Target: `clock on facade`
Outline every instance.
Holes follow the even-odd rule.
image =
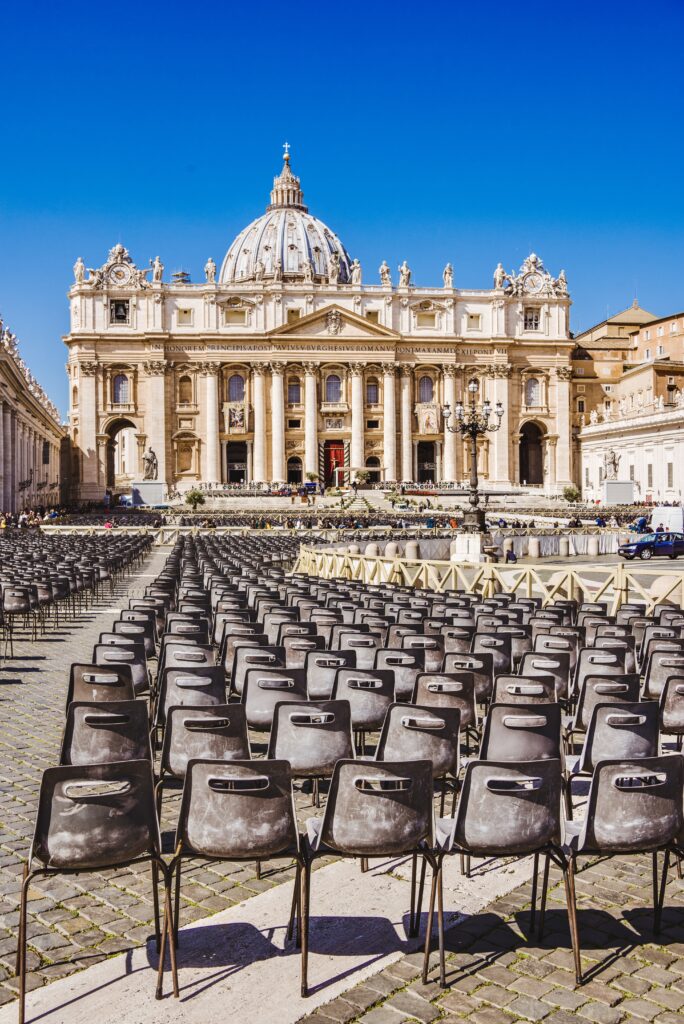
[[[126,264],[118,264],[111,268],[108,275],[111,283],[118,286],[122,286],[128,284],[131,278],[131,270]]]
[[[536,294],[540,292],[543,286],[543,279],[541,275],[535,272],[532,272],[525,275],[524,286],[525,291],[529,293]]]

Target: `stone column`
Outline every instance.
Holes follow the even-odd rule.
[[[391,481],[397,481],[396,440],[396,388],[395,381],[396,369],[393,363],[383,366],[383,439],[385,474],[385,479]]]
[[[357,470],[365,467],[365,451],[364,440],[365,434],[364,411],[363,376],[363,364],[350,364],[351,382],[351,450],[350,457],[352,470]]]
[[[546,447],[544,459],[544,484],[547,489],[552,492],[556,490],[557,468],[557,445],[558,437],[554,435],[549,435],[546,440]]]
[[[271,396],[272,460],[272,480],[281,483],[286,481],[285,444],[285,414],[283,385],[285,364],[280,362],[273,362],[271,366]]]
[[[11,510],[14,493],[13,474],[14,461],[12,451],[12,410],[8,404],[3,404],[3,438],[4,442],[2,455],[3,463],[3,508],[6,512]]]
[[[158,461],[158,481],[166,485],[171,482],[167,480],[166,461],[166,442],[167,436],[165,412],[166,406],[166,373],[169,367],[164,360],[144,362],[143,367],[145,375],[145,422],[146,434],[149,445],[155,453]]]
[[[412,373],[412,368],[402,365],[401,370],[401,481],[409,482],[413,479],[412,460],[413,462],[412,439],[411,385]]]
[[[493,458],[490,464],[490,481],[497,484],[506,485],[510,484],[512,480],[510,469],[510,428],[511,412],[510,389],[509,383],[512,369],[509,365],[495,367],[491,370],[493,389],[491,397],[492,409],[499,400],[504,408],[504,414],[501,418],[499,430],[492,434]]]
[[[81,459],[81,472],[77,497],[83,500],[97,500],[101,497],[99,483],[99,472],[96,433],[98,424],[97,373],[97,363],[89,361],[79,362],[79,444]]]
[[[265,404],[265,382],[264,378],[265,364],[256,363],[252,365],[253,383],[254,450],[253,457],[253,471],[252,478],[255,483],[264,483],[267,479],[266,470]]]
[[[418,459],[418,440],[412,440],[412,473],[411,478],[413,481],[417,481],[419,476]]]
[[[318,473],[318,417],[317,394],[317,365],[308,361],[304,364],[305,378],[305,446],[304,479],[308,473]]]
[[[443,460],[442,479],[446,482],[455,483],[457,478],[456,457],[457,438],[461,435],[449,430],[445,420],[444,427]],[[444,403],[449,405],[451,413],[448,423],[451,427],[455,427],[457,422],[455,413],[456,399],[456,366],[447,366],[443,368],[444,378]]]
[[[203,476],[206,483],[215,484],[220,481],[219,449],[218,380],[219,366],[212,364],[206,364],[202,367],[205,379],[206,433],[206,458]]]
[[[6,489],[6,467],[5,444],[5,418],[4,411],[6,407],[0,402],[0,511],[7,508]]]
[[[248,440],[246,443],[246,451],[247,455],[246,462],[246,466],[245,483],[250,484],[253,479],[253,442]]]
[[[568,366],[556,367],[556,432],[558,440],[555,463],[557,481],[561,488],[572,483],[571,452],[570,421],[570,382],[572,378],[572,367]]]

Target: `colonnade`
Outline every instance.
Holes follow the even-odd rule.
[[[50,504],[59,501],[60,451],[58,444],[35,427],[29,420],[25,419],[22,412],[5,402],[0,404],[0,498],[3,512],[15,512],[24,507],[29,507],[39,504]],[[43,462],[43,442],[48,442],[48,463]]]

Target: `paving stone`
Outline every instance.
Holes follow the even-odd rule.
[[[361,1024],[400,1024],[407,1019],[406,1015],[397,1010],[385,1006],[373,1009],[359,1019]]]
[[[432,1003],[418,995],[409,988],[392,997],[385,1005],[401,1012],[407,1017],[416,1019],[424,1024],[428,1024],[440,1016],[440,1009],[438,1005]]]
[[[544,1020],[551,1012],[551,1007],[546,1003],[528,996],[518,996],[515,1000],[510,1003],[508,1007],[509,1012],[530,1021],[535,1021]]]

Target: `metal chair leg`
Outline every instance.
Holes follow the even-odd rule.
[[[27,911],[27,901],[28,889],[32,876],[28,869],[28,864],[24,864],[21,892],[20,911],[19,932],[17,954],[17,972],[20,981],[19,1002],[19,1024],[24,1024],[25,1016],[26,970]]]
[[[575,858],[571,855],[567,861],[563,856],[562,863],[566,893],[566,898],[574,960],[576,984],[582,985],[582,975],[577,914],[575,884],[574,880],[575,870]]]
[[[530,930],[534,931],[536,909],[536,905],[538,882],[539,858],[538,853],[535,853],[533,859],[532,886],[531,902],[530,921]]]
[[[301,993],[302,997],[308,996],[308,961],[309,927],[310,881],[311,867],[309,863],[305,863],[301,872],[301,894],[300,898],[301,910],[300,926],[301,948]]]
[[[538,939],[542,939],[544,926],[548,885],[550,862],[550,856],[547,852],[545,859],[541,898],[538,933]]]
[[[432,928],[434,915],[437,877],[437,873],[433,870],[431,882],[431,887],[429,903],[427,924],[424,951],[422,978],[422,983],[426,986],[429,967],[429,960],[431,948]]]
[[[654,920],[654,933],[659,934],[667,881],[667,876],[669,867],[670,855],[670,850],[666,848],[665,852],[661,879],[657,902],[655,909]]]

